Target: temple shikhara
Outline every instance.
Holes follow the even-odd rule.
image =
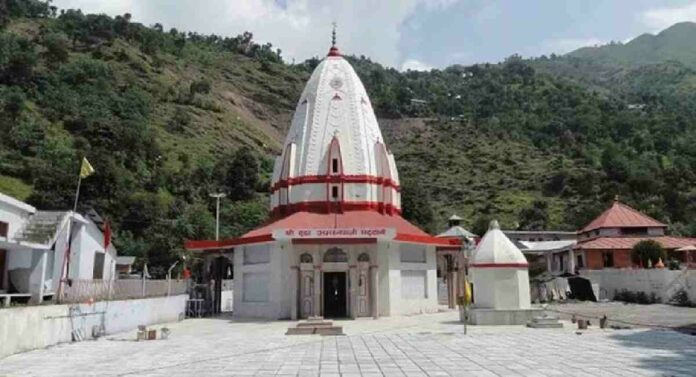
[[[437,275],[437,253],[456,253],[460,248],[458,240],[431,236],[401,217],[400,182],[394,157],[385,144],[369,98],[359,77],[334,44],[325,59],[316,67],[300,97],[281,154],[275,161],[270,199],[270,221],[238,238],[216,241],[188,241],[186,247],[190,250],[199,250],[219,256],[220,262],[234,271],[234,315],[239,317],[286,318],[297,319],[317,316],[358,318],[430,312],[438,310]]]

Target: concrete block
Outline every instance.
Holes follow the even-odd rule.
[[[532,320],[533,317],[542,315],[542,309],[494,309],[474,308],[469,311],[469,323],[473,325],[525,325]]]

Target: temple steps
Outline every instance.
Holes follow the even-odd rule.
[[[313,318],[300,322],[294,327],[289,327],[285,335],[311,335],[334,336],[346,335],[343,332],[342,326],[335,326],[332,321],[327,321],[322,318]]]

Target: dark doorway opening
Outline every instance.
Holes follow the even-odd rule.
[[[213,260],[211,264],[211,271],[210,276],[212,279],[212,294],[210,306],[210,311],[213,316],[221,313],[222,305],[222,288],[223,280],[233,279],[233,272],[232,263],[230,263],[229,259],[223,256],[220,256]]]
[[[347,315],[346,290],[346,272],[326,272],[324,275],[323,289],[324,297],[324,318],[345,318]]]
[[[5,289],[4,285],[3,285],[6,260],[6,250],[0,249],[0,289]]]

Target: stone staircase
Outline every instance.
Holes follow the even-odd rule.
[[[534,328],[563,328],[563,324],[559,321],[559,317],[555,316],[551,316],[544,312],[542,315],[533,317],[532,320],[527,323],[527,327]]]
[[[327,321],[320,317],[312,317],[305,321],[300,322],[294,327],[289,327],[285,335],[311,335],[336,336],[345,335],[341,326],[334,326],[332,321]]]
[[[68,213],[64,211],[38,211],[32,216],[31,216],[27,224],[14,237],[17,241],[21,241],[34,243],[45,244],[49,242],[55,236],[57,231],[63,220]]]

